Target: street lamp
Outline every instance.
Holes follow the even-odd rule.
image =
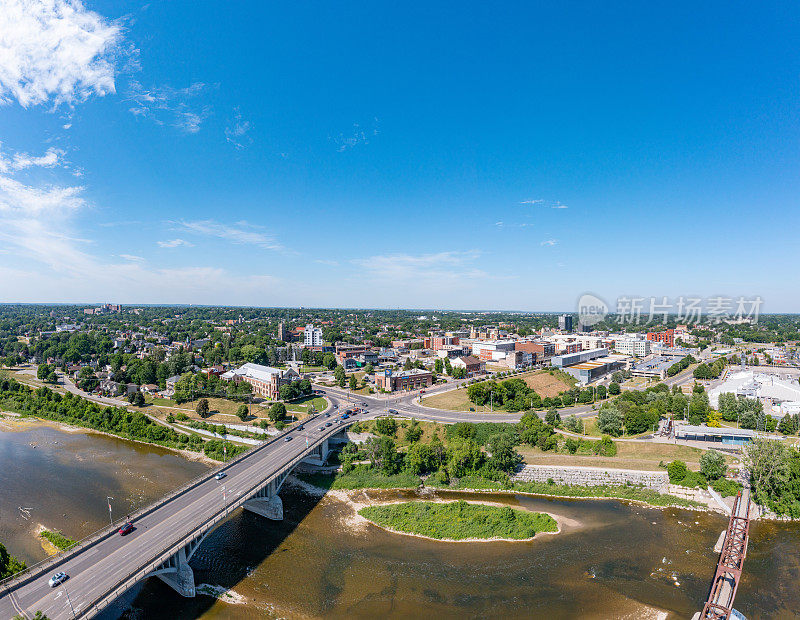
[[[107,496],[107,500],[109,513],[110,523],[113,525],[112,511],[111,502],[114,498],[109,496]]]

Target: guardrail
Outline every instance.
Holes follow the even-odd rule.
[[[128,521],[139,519],[151,513],[171,501],[191,490],[220,472],[225,470],[244,459],[271,445],[293,430],[302,423],[298,421],[284,432],[226,462],[222,467],[205,472],[154,503],[144,507],[123,519],[119,519],[88,535],[71,546],[48,558],[34,564],[19,572],[0,581],[0,593],[8,593],[13,588],[29,582],[67,561],[79,553],[116,533],[121,525]],[[320,413],[328,411],[328,407]]]
[[[86,615],[90,618],[104,609],[136,583],[158,568],[165,561],[177,552],[189,541],[203,534],[211,529],[220,521],[227,517],[229,513],[248,501],[252,494],[278,477],[284,472],[292,469],[304,459],[309,453],[331,436],[345,429],[356,421],[344,421],[342,425],[331,428],[329,432],[310,444],[307,449],[278,469],[270,476],[250,487],[229,504],[225,505],[221,510],[196,526],[192,528],[191,533],[183,537],[178,541],[167,545],[156,555],[154,560],[147,562],[144,568],[138,568],[134,571],[129,572],[118,584],[104,592],[88,603],[85,609],[77,613],[79,617]]]

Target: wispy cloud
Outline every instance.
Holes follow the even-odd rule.
[[[93,94],[100,96],[115,92],[114,69],[114,56],[119,50],[122,34],[120,26],[85,8],[79,0],[4,0],[0,13],[0,104],[7,104],[15,100],[24,108],[52,101],[55,107],[61,104],[71,105],[84,101]]]
[[[370,127],[363,127],[358,123],[353,123],[352,131],[345,133],[341,133],[334,137],[330,138],[334,143],[338,152],[343,152],[358,145],[364,145],[369,144],[370,138],[379,135],[379,121],[375,117]]]
[[[192,247],[195,245],[180,238],[174,239],[157,241],[157,245],[162,248]]]
[[[17,152],[9,159],[0,152],[0,172],[7,173],[33,167],[40,167],[51,168],[63,164],[64,151],[51,146],[42,156],[35,156],[22,152]]]
[[[141,262],[145,260],[144,257],[128,254],[119,254],[119,257],[125,260],[135,262]]]
[[[239,108],[237,106],[234,110],[234,117],[233,122],[229,126],[225,128],[225,133],[226,139],[229,143],[233,144],[235,148],[242,149],[251,144],[253,139],[247,135],[251,128],[251,123],[243,118]]]
[[[197,99],[208,87],[205,83],[196,82],[187,87],[176,89],[169,86],[146,88],[139,82],[131,79],[126,95],[127,99],[135,104],[128,110],[135,116],[149,119],[160,125],[168,124],[187,133],[197,133],[200,129],[203,122],[211,113],[210,107],[198,103]]]
[[[259,231],[257,226],[244,221],[237,222],[233,225],[229,225],[210,220],[186,221],[174,222],[176,229],[185,231],[200,235],[220,238],[238,244],[254,245],[266,250],[282,250],[283,246],[275,240],[273,236],[267,233]]]
[[[559,201],[552,201],[544,199],[532,199],[528,200],[523,200],[518,204],[529,205],[539,205],[546,208],[559,209],[565,209],[569,208],[567,205],[563,204]]]
[[[556,239],[549,239],[541,242],[540,245],[544,247],[550,247],[554,246],[558,244],[558,240]]]
[[[476,250],[468,251],[448,251],[415,255],[403,254],[377,255],[361,259],[353,259],[353,263],[386,281],[399,281],[410,282],[424,280],[437,280],[443,283],[450,278],[473,278],[484,277],[488,275],[483,271],[473,267],[472,263],[482,254]]]
[[[339,262],[335,260],[325,259],[315,259],[315,261],[313,262],[320,264],[330,266],[338,266]]]

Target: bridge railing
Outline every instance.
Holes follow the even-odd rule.
[[[88,535],[62,551],[0,581],[0,594],[31,581],[52,570],[86,549],[106,539],[117,532],[119,527],[126,522],[142,518],[189,491],[195,488],[221,471],[225,471],[233,465],[278,441],[285,435],[302,423],[298,422],[285,431],[260,445],[246,451],[231,460],[224,463],[222,467],[209,470],[186,483],[174,491],[156,501],[123,518],[115,520],[110,524]],[[308,418],[303,423],[310,421],[315,418]]]
[[[79,615],[89,614],[94,615],[104,609],[136,583],[158,568],[165,561],[180,550],[188,542],[204,534],[225,518],[234,510],[246,502],[252,494],[279,477],[283,472],[291,470],[305,458],[313,450],[331,436],[345,429],[355,420],[331,428],[329,433],[309,444],[307,449],[276,470],[273,474],[253,485],[239,495],[230,503],[222,507],[218,512],[196,525],[192,527],[190,534],[184,536],[177,542],[172,542],[166,545],[143,567],[130,572],[119,582],[93,599]]]

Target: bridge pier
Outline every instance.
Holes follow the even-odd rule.
[[[243,508],[256,514],[272,520],[284,520],[282,501],[278,493],[289,472],[285,472],[274,479],[261,489],[253,496],[242,504]]]
[[[165,561],[154,571],[147,576],[156,576],[163,581],[181,595],[189,598],[196,597],[195,584],[193,571],[188,562],[207,534],[204,533],[180,548],[177,552]]]
[[[307,457],[303,459],[303,462],[319,466],[323,466],[327,458],[330,451],[329,446],[329,440],[326,438],[320,445],[313,449],[311,453]]]

